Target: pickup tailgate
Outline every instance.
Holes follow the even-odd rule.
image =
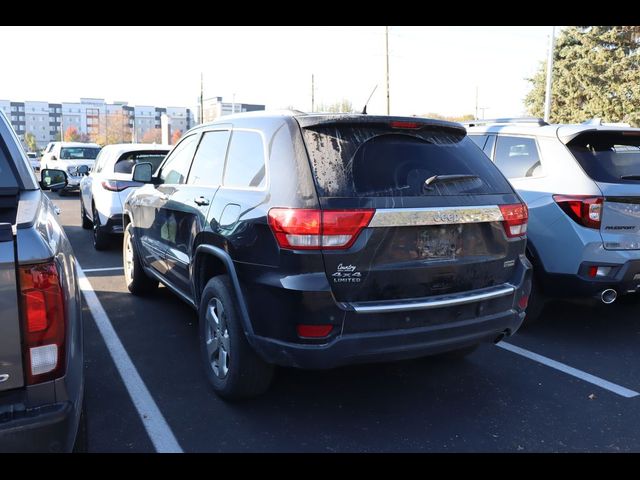
[[[20,318],[18,307],[18,288],[16,280],[15,250],[14,237],[11,223],[0,223],[0,391],[16,388],[23,386],[23,375],[21,345]]]

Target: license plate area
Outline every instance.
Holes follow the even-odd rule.
[[[418,230],[416,242],[416,251],[418,259],[452,260],[463,256],[462,225],[437,225],[422,228]]]

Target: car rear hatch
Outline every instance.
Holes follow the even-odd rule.
[[[18,302],[18,287],[16,277],[16,246],[13,228],[16,218],[19,191],[17,187],[0,187],[0,344],[0,391],[21,387],[24,383],[22,360],[20,321]],[[11,175],[11,172],[2,172],[2,175]]]
[[[602,193],[602,197],[597,201],[602,203],[601,221],[599,226],[604,248],[610,250],[640,250],[640,130],[625,129],[627,130],[598,129],[582,132],[568,142],[567,146],[588,176],[593,179]]]
[[[518,255],[524,252],[523,226],[514,226],[515,238],[507,238],[503,216],[526,212],[526,208],[500,172],[477,148],[459,125],[422,119],[412,120],[390,117],[356,116],[298,117],[309,156],[323,217],[323,252],[326,274],[336,301],[349,310],[397,311],[437,307],[439,299],[468,296],[460,303],[470,303],[474,291],[484,298],[509,296],[515,290],[508,283],[513,276]],[[342,247],[338,246],[348,235],[353,235]]]

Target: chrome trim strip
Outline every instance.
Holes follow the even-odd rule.
[[[455,224],[489,222],[500,221],[504,220],[501,211],[497,205],[490,206],[448,207],[409,208],[377,209],[368,227],[389,227]]]
[[[347,304],[357,313],[386,313],[430,309],[460,305],[480,301],[488,300],[510,295],[516,291],[515,287],[509,284],[505,284],[501,286],[493,287],[455,294],[437,296],[420,299],[410,299],[394,301],[376,302],[362,302]]]

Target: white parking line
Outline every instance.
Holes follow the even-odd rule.
[[[577,369],[525,349],[503,341],[497,344],[498,347],[533,360],[547,366],[563,372],[624,397],[631,398],[638,396],[640,393],[634,391],[608,381],[601,378]]]
[[[83,272],[86,273],[98,272],[107,271],[113,271],[122,270],[125,268],[121,267],[107,267],[105,268],[97,268],[83,269]]]
[[[85,297],[87,305],[99,330],[144,426],[157,452],[162,453],[184,453],[174,435],[138,372],[121,342],[81,266],[77,263],[79,286]]]

